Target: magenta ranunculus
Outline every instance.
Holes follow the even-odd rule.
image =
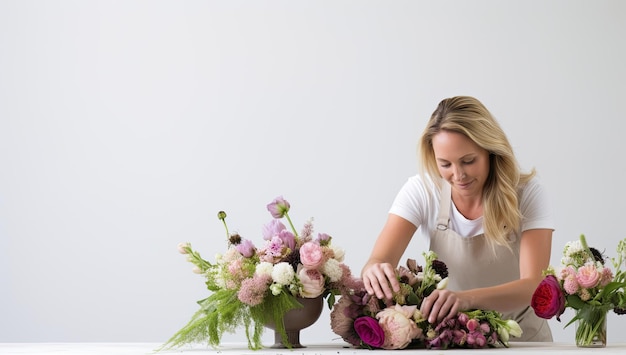
[[[533,295],[531,301],[531,306],[534,310],[537,316],[545,319],[549,319],[555,316],[560,321],[560,315],[565,311],[565,296],[557,279],[554,275],[548,275],[540,282]]]
[[[363,316],[356,319],[353,325],[356,332],[362,341],[366,344],[373,347],[380,348],[384,343],[385,338],[385,334],[383,329],[377,320],[371,317],[367,316]]]

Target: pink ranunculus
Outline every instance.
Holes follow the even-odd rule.
[[[302,245],[299,250],[300,254],[301,263],[306,267],[312,269],[317,269],[321,267],[325,261],[325,256],[322,247],[318,244],[314,242],[307,242]]]
[[[415,321],[411,318],[418,306],[402,306],[398,304],[394,306],[387,307],[375,315],[379,319],[379,323],[383,329],[385,334],[385,339],[384,343],[381,347],[385,349],[402,349],[408,346],[411,342],[414,339],[420,335],[421,329],[417,327]]]
[[[540,283],[534,292],[531,301],[531,305],[537,316],[545,319],[549,319],[556,316],[557,320],[560,320],[560,315],[565,311],[565,296],[557,279],[554,275],[547,275]]]
[[[274,236],[278,236],[279,235],[281,231],[286,229],[285,225],[277,219],[273,219],[268,223],[264,225],[262,231],[263,239],[266,240],[271,240]]]
[[[373,347],[378,348],[382,347],[385,341],[385,333],[383,329],[377,320],[371,317],[367,316],[363,316],[356,319],[353,325],[356,332],[361,340],[366,344]]]
[[[598,285],[601,278],[601,275],[596,268],[595,263],[589,262],[579,268],[577,272],[576,277],[579,285],[584,288],[592,288]]]
[[[312,269],[308,269],[305,267],[299,267],[298,273],[298,277],[302,285],[300,292],[301,297],[308,298],[314,298],[321,295],[325,289],[325,282],[324,277],[318,270]]]

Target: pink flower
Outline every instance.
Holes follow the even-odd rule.
[[[273,220],[263,226],[262,234],[264,240],[271,240],[274,236],[278,236],[279,235],[281,231],[286,229],[285,225],[277,219],[273,219]]]
[[[563,287],[567,294],[572,295],[577,293],[579,289],[579,285],[575,275],[569,275],[564,279],[563,283]]]
[[[320,295],[324,292],[325,288],[325,283],[324,276],[318,271],[314,269],[309,269],[305,267],[299,267],[298,273],[298,277],[302,285],[300,292],[301,297],[308,298],[314,298]]]
[[[565,311],[565,296],[562,291],[559,282],[554,275],[547,275],[540,283],[534,292],[531,301],[531,306],[534,310],[537,316],[545,319],[549,319],[555,316],[559,320],[560,315]]]
[[[321,267],[325,261],[324,254],[322,248],[319,244],[312,242],[308,242],[303,244],[300,248],[300,255],[301,263],[306,267],[312,269],[317,269]]]
[[[295,248],[296,244],[295,237],[293,233],[287,230],[283,230],[279,233],[278,237],[282,240],[283,244],[291,250],[293,251]]]
[[[387,307],[375,315],[379,319],[379,323],[384,330],[385,335],[385,339],[384,343],[381,347],[385,349],[402,349],[409,345],[413,339],[420,335],[421,330],[411,318],[418,306],[401,306],[397,304],[394,306]]]
[[[278,196],[280,197],[275,198],[271,203],[266,206],[268,210],[274,218],[278,219],[284,217],[290,209],[290,205],[282,196]]]
[[[272,279],[270,275],[261,274],[257,274],[252,278],[245,279],[242,283],[240,288],[237,294],[238,299],[242,302],[251,306],[255,306],[259,304],[264,300],[265,294],[268,289],[268,285],[272,283]]]
[[[579,285],[584,288],[592,288],[598,285],[601,275],[598,271],[594,263],[593,262],[589,262],[579,268],[576,277]]]
[[[607,286],[613,279],[613,273],[611,269],[606,267],[602,269],[602,274],[600,284],[603,287]]]
[[[241,253],[244,257],[249,258],[253,256],[255,252],[255,248],[252,242],[253,241],[247,240],[249,239],[244,239],[240,244],[236,245],[236,248],[239,253]]]
[[[354,328],[356,332],[364,343],[373,347],[379,348],[383,346],[385,341],[385,333],[383,329],[377,320],[371,317],[367,316],[357,318],[354,322]]]

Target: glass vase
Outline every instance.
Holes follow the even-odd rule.
[[[606,320],[608,311],[604,309],[591,307],[590,308],[577,311],[576,330],[575,329],[576,344],[578,347],[593,348],[599,348],[606,347],[607,339],[607,324]]]

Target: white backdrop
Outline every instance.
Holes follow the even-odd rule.
[[[316,230],[334,235],[334,242],[348,250],[346,261],[357,274],[368,255],[398,188],[417,171],[416,143],[424,124],[441,99],[456,95],[472,95],[483,101],[505,128],[524,169],[536,167],[554,201],[556,228],[551,262],[557,266],[564,243],[585,233],[594,245],[610,254],[623,236],[624,156],[626,145],[621,130],[626,90],[626,1],[608,1],[60,1],[0,0],[0,342],[164,342],[198,310],[195,301],[207,296],[203,280],[176,250],[178,242],[188,241],[209,259],[226,248],[225,233],[215,213],[225,209],[231,229],[259,242],[261,226],[271,218],[264,205],[280,194],[292,203],[291,216],[297,225],[314,216]],[[327,342],[337,337],[329,330],[328,309],[315,325],[303,331],[303,342]],[[551,320],[556,341],[573,342],[573,329]],[[626,320],[612,313],[609,319],[609,342]],[[421,258],[421,246],[415,243],[405,257]],[[240,333],[223,340],[243,340]]]

